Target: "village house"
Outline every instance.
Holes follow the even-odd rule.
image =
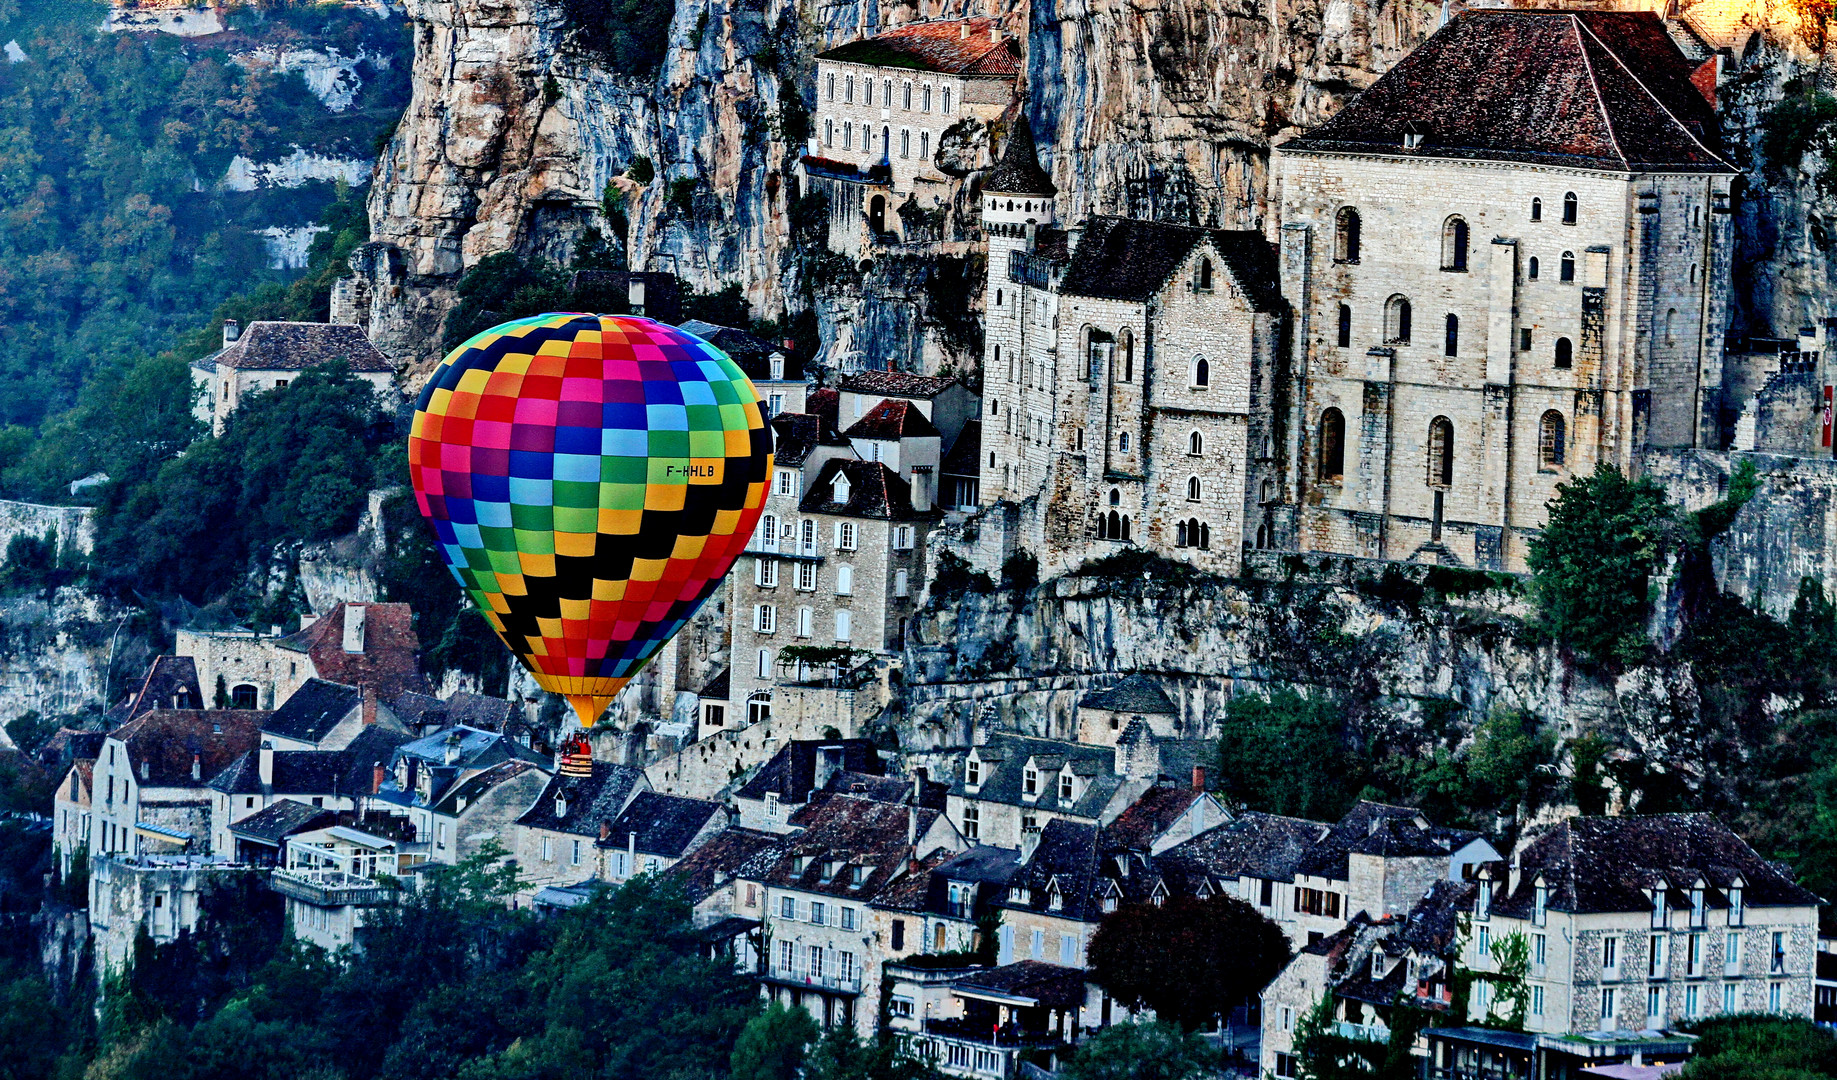
[[[90,857],[87,914],[98,974],[106,977],[120,973],[132,957],[135,943],[142,932],[156,945],[170,944],[182,934],[193,932],[213,904],[234,903],[238,891],[261,888],[258,867],[235,864],[226,856],[203,854],[139,854],[123,850],[109,855],[93,849]]]
[[[509,761],[524,762],[545,777],[552,767],[549,759],[498,733],[457,727],[397,746],[380,775],[374,775],[361,803],[366,815],[399,816],[411,831],[403,840],[425,845],[424,852],[431,861],[448,864],[458,861],[460,847],[460,821],[501,782],[517,785],[490,801],[488,811],[502,817],[506,800],[531,793],[532,783],[522,770],[492,769]],[[462,793],[469,800],[463,808],[457,802]],[[486,772],[492,773],[485,781],[471,783]]]
[[[523,895],[531,896],[548,886],[576,885],[601,876],[598,842],[611,836],[611,825],[637,795],[652,788],[642,769],[603,761],[583,761],[572,765],[566,760],[529,807],[516,820],[516,856]]]
[[[371,724],[381,723],[407,737],[407,730],[392,717],[375,709],[373,701],[367,703],[363,689],[312,677],[285,699],[263,725],[263,736],[277,751],[342,750]]]
[[[1087,989],[1083,972],[1029,959],[995,968],[936,968],[889,964],[888,973],[894,987],[896,1010],[888,1020],[889,1029],[904,1034],[906,1043],[945,1075],[972,1080],[1012,1080],[1028,1074],[1021,1064],[1054,1071],[1081,1035],[1080,1018],[1086,1009]],[[911,1012],[898,1008],[901,1001],[914,1003]]]
[[[848,773],[882,776],[886,769],[871,739],[840,739],[836,740],[792,740],[779,750],[730,796],[742,827],[770,833],[792,832],[791,818],[838,775]]]
[[[726,829],[738,815],[723,803],[682,797],[648,790],[637,793],[613,820],[605,836],[597,842],[601,879],[615,886],[642,874],[655,874],[668,870],[692,851]]]
[[[368,339],[360,326],[346,324],[254,321],[244,330],[232,319],[224,323],[221,350],[192,362],[191,377],[197,396],[194,412],[199,422],[209,425],[213,434],[221,435],[230,416],[253,394],[283,388],[314,367],[336,363],[347,366],[352,376],[369,385],[381,402],[394,389],[395,367]]]
[[[871,1034],[878,1020],[881,962],[921,948],[920,937],[902,914],[873,911],[872,902],[910,870],[911,864],[941,849],[956,852],[968,846],[939,811],[833,793],[798,811],[791,823],[800,831],[784,840],[769,868],[751,869],[739,887],[762,887],[766,954],[761,976],[767,997],[793,1007],[805,1007],[822,1026],[854,1025],[863,1035]]]
[[[266,714],[247,710],[156,710],[145,713],[108,734],[91,769],[88,850],[91,854],[212,854],[211,791],[207,783],[233,761],[255,747]],[[73,802],[55,807],[54,812],[79,810]]]
[[[664,878],[682,886],[692,905],[692,922],[712,948],[727,948],[738,971],[753,977],[761,973],[765,900],[764,875],[776,861],[786,836],[730,826],[709,838],[662,872]]]
[[[358,929],[366,922],[369,910],[396,903],[399,885],[383,878],[402,879],[427,859],[411,842],[367,828],[334,825],[293,835],[286,846],[286,863],[269,874],[270,887],[285,898],[289,922],[295,938],[332,952],[356,944]]]
[[[516,850],[516,820],[534,803],[549,781],[552,767],[518,756],[491,765],[446,788],[431,806],[432,835],[431,860],[452,865],[479,854],[489,844],[495,843],[507,853]]]
[[[1152,784],[1153,776],[1129,777],[1116,772],[1117,752],[1115,748],[997,733],[968,751],[961,774],[948,795],[948,815],[965,838],[973,842],[1024,851],[1051,821],[1064,820],[1095,825],[1108,823]]]
[[[1087,557],[1131,543],[1221,574],[1236,574],[1244,545],[1279,546],[1281,529],[1265,510],[1281,496],[1272,420],[1284,311],[1275,250],[1259,234],[1099,216],[1067,229],[1056,225],[1053,185],[1035,161],[1030,131],[1018,124],[999,165],[985,181],[981,214],[989,243],[981,451],[986,459],[979,493],[984,504],[1009,503],[1025,507],[1018,545],[1035,552],[1045,573],[1076,566]]]
[[[274,709],[314,677],[374,692],[375,700],[390,701],[409,691],[425,693],[431,689],[419,670],[419,644],[413,629],[412,610],[406,603],[341,603],[319,617],[303,617],[301,630],[284,634],[278,626],[266,634],[253,630],[211,631],[180,629],[175,634],[175,653],[193,659],[204,694],[214,708]]]
[[[988,17],[907,24],[855,40],[817,54],[815,103],[809,149],[800,162],[807,190],[826,197],[829,205],[829,247],[853,258],[876,244],[941,240],[942,209],[963,169],[980,167],[980,160],[954,166],[957,176],[944,172],[941,157],[953,128],[962,135],[1000,117],[1012,101],[1021,67],[1019,42]]]
[[[917,954],[936,956],[974,953],[984,946],[981,920],[994,914],[1020,864],[1017,851],[977,844],[961,852],[936,851],[898,882],[882,892],[872,905],[888,919],[902,918],[901,941],[914,941]],[[891,1006],[896,1016],[913,1003],[894,999]]]
[[[1280,500],[1296,514],[1300,549],[1518,571],[1557,485],[1604,462],[1636,475],[1649,448],[1719,447],[1723,349],[1731,258],[1730,189],[1738,171],[1723,158],[1714,106],[1691,81],[1694,71],[1656,13],[1470,10],[1457,15],[1327,121],[1275,147],[1271,166],[1280,218],[1282,290],[1294,310],[1288,489]]]
[[[1290,1078],[1300,1075],[1295,1048],[1300,1027],[1325,1003],[1329,1033],[1382,1046],[1388,1045],[1401,1008],[1445,1017],[1452,1007],[1461,919],[1470,914],[1476,887],[1472,882],[1436,882],[1406,915],[1373,919],[1361,911],[1336,932],[1301,948],[1262,994],[1260,1061],[1263,1076]]]
[[[397,747],[408,741],[405,733],[380,725],[362,729],[348,745],[338,750],[275,750],[275,740],[264,729],[259,747],[238,757],[209,781],[212,851],[231,853],[233,829],[239,821],[263,810],[278,801],[290,799],[333,811],[357,811],[363,798],[375,792],[377,767],[392,758]]]
[[[1700,1017],[1739,1013],[1812,1015],[1819,901],[1712,815],[1699,813],[1575,818],[1525,835],[1508,863],[1489,863],[1479,875],[1470,932],[1461,945],[1460,962],[1478,972],[1498,972],[1502,946],[1519,941],[1529,958],[1524,1038],[1509,1056],[1543,1076],[1569,1076],[1583,1064],[1676,1060],[1689,1049],[1678,1028]],[[1458,1027],[1437,1032],[1429,1053],[1451,1063],[1480,1036]],[[1477,986],[1469,1006],[1474,1019],[1491,1015],[1498,1002]]]
[[[286,844],[292,836],[340,823],[340,812],[292,799],[282,798],[274,801],[265,808],[240,819],[227,829],[229,840],[223,851],[237,864],[271,867],[286,865]]]

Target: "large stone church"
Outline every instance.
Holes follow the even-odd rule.
[[[1023,123],[981,186],[989,246],[981,498],[1016,508],[1013,542],[1057,570],[1111,544],[1137,544],[1223,574],[1236,572],[1245,548],[1269,547],[1518,570],[1557,485],[1604,460],[1637,473],[1646,449],[1718,446],[1730,249],[1729,188],[1737,172],[1721,157],[1714,111],[1662,21],[1650,13],[1471,10],[1456,17],[1329,121],[1275,148],[1272,235],[1099,217],[1064,227]]]

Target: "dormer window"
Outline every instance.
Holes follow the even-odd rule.
[[[839,504],[845,504],[850,500],[851,494],[850,484],[845,474],[838,474],[833,485],[833,501]]]
[[[1706,906],[1705,889],[1700,882],[1691,889],[1691,927],[1703,927],[1706,922]]]
[[[1744,924],[1743,895],[1743,886],[1738,882],[1729,887],[1727,894],[1729,907],[1728,922],[1729,926],[1740,926]]]
[[[1373,981],[1381,980],[1385,973],[1383,953],[1379,951],[1374,951],[1371,958],[1371,977]]]
[[[1667,925],[1668,908],[1667,903],[1667,890],[1665,885],[1661,884],[1655,887],[1652,892],[1652,899],[1653,907],[1651,919],[1651,926],[1655,928],[1661,928]]]
[[[1023,774],[1023,794],[1030,796],[1037,796],[1039,776],[1038,770],[1030,763],[1025,768]]]
[[[1048,909],[1055,911],[1063,910],[1063,896],[1060,890],[1055,886],[1049,891],[1048,902]]]
[[[824,861],[822,873],[820,880],[824,883],[832,881],[835,877],[840,867],[840,860],[830,859]]]
[[[795,858],[794,866],[796,873],[801,874],[805,873],[812,862],[814,857],[810,855],[801,855]]]
[[[1491,882],[1483,880],[1477,893],[1475,919],[1484,922],[1490,918],[1491,890]]]
[[[965,782],[966,786],[973,787],[979,786],[981,782],[981,763],[978,759],[971,757],[966,762]]]
[[[1102,903],[1102,910],[1106,913],[1111,913],[1116,911],[1118,906],[1118,901],[1116,896],[1113,894],[1105,897]]]
[[[1062,774],[1060,778],[1059,791],[1059,797],[1062,802],[1071,802],[1074,797],[1074,784],[1073,777],[1069,774]]]
[[[1548,886],[1539,881],[1534,887],[1533,925],[1544,926],[1547,920]]]
[[[859,888],[865,885],[869,874],[869,868],[864,865],[857,865],[853,867],[852,880],[853,887]]]

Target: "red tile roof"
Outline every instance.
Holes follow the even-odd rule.
[[[868,370],[844,377],[839,389],[851,392],[914,398],[928,398],[936,396],[958,383],[957,379],[919,375],[905,372],[880,370]]]
[[[1715,111],[1691,81],[1693,70],[1656,15],[1648,12],[1470,10],[1458,16],[1325,123],[1282,145],[1288,150],[1506,160],[1618,170],[1734,171],[1722,157]],[[1405,134],[1421,135],[1421,146],[1404,149]]]
[[[911,401],[892,399],[882,401],[866,413],[842,435],[846,438],[855,439],[896,440],[904,438],[940,437],[940,432]]]
[[[1018,42],[1011,38],[994,39],[990,30],[998,25],[987,17],[916,23],[857,40],[819,54],[818,59],[887,67],[908,68],[968,76],[1015,77],[1021,69]]]
[[[238,339],[213,358],[218,366],[247,370],[293,371],[336,361],[346,362],[353,372],[393,373],[394,367],[357,325],[256,321],[242,331]]]
[[[375,689],[386,699],[408,692],[428,693],[432,689],[418,668],[419,647],[410,605],[402,603],[371,603],[367,604],[340,604],[306,628],[280,640],[279,646],[309,655],[318,678],[351,686]],[[349,654],[343,650],[344,619],[350,607],[366,607],[363,652]]]
[[[153,710],[112,731],[109,736],[124,743],[132,771],[144,787],[201,787],[241,756],[257,747],[262,723],[272,714],[264,710]],[[194,779],[192,767],[195,756],[199,767]]]

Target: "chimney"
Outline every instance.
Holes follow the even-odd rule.
[[[906,845],[909,851],[916,857],[918,807],[915,800],[914,806],[908,808],[907,821],[907,841]]]
[[[1003,40],[1003,35],[999,24],[991,20],[990,31],[990,39],[992,44],[1000,44]]]
[[[274,763],[274,750],[271,740],[263,740],[258,751],[258,771],[260,783],[264,789],[271,788],[273,783]]]
[[[222,334],[222,345],[227,347],[239,340],[240,334],[240,326],[236,320],[226,320],[223,325]]]
[[[646,308],[646,286],[643,278],[636,273],[628,275],[628,305],[630,313],[636,315],[644,315]]]
[[[627,857],[626,865],[628,873],[635,875],[636,871],[635,846],[635,830],[628,830],[627,839]]]
[[[1206,777],[1206,771],[1204,766],[1195,765],[1192,770],[1192,788],[1194,792],[1203,793],[1206,789],[1205,785]]]
[[[911,789],[911,804],[915,809],[920,806],[922,795],[922,789],[923,779],[922,775],[916,773],[913,777]]]
[[[444,763],[449,766],[458,764],[461,754],[461,746],[463,737],[456,728],[448,737],[444,749]]]
[[[385,778],[385,768],[382,762],[378,761],[373,763],[372,789],[371,794],[378,794]]]
[[[933,504],[933,470],[931,466],[915,466],[912,471],[911,484],[911,499],[914,509],[922,513],[930,511]]]
[[[967,19],[960,24],[960,39],[968,39],[970,32],[970,25]]]
[[[195,781],[201,780],[201,757],[199,753],[194,752],[192,756],[191,769],[190,776]]]
[[[1020,857],[1023,864],[1029,861],[1037,848],[1040,837],[1040,830],[1023,830],[1021,840],[1021,852]]]
[[[364,726],[369,726],[376,723],[378,698],[377,692],[373,687],[365,686],[361,692],[362,697],[361,706],[362,715],[361,719]]]
[[[357,603],[351,603],[344,606],[343,651],[347,653],[363,653],[365,649],[365,625],[367,606]]]

